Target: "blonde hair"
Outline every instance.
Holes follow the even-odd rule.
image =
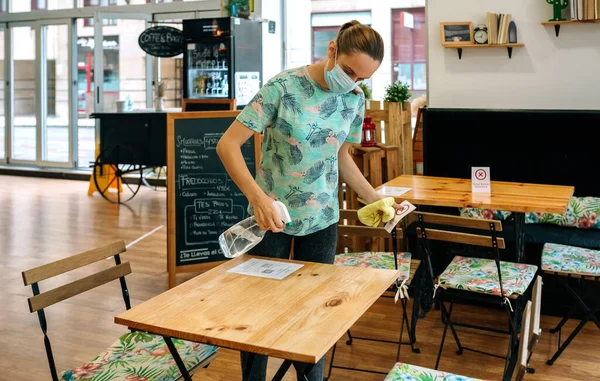
[[[353,20],[342,25],[339,30],[335,39],[337,47],[337,55],[342,54],[349,55],[353,53],[362,53],[366,54],[373,59],[382,62],[384,55],[384,44],[381,35],[370,26],[362,24],[358,20]]]

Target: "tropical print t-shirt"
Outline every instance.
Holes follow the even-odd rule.
[[[284,233],[297,236],[311,234],[339,221],[338,181],[338,152],[344,142],[360,143],[364,110],[364,95],[357,86],[357,93],[337,94],[323,88],[312,79],[305,67],[287,70],[270,79],[238,116],[238,120],[249,128],[263,134],[262,155],[256,181],[263,191],[272,198],[285,203],[292,219],[292,225],[285,228]],[[253,214],[251,206],[248,211]]]

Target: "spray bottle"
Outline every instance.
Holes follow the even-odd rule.
[[[266,232],[260,228],[254,216],[252,216],[241,221],[228,229],[219,236],[219,243],[224,256],[227,258],[234,258],[244,254],[261,242]],[[287,226],[292,226],[291,218],[285,205],[279,201],[275,201],[273,204],[278,213],[280,218]]]

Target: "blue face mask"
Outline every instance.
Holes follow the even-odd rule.
[[[344,94],[349,92],[353,90],[357,85],[348,74],[343,71],[340,66],[336,63],[333,69],[328,72],[327,68],[329,60],[325,66],[324,73],[326,83],[330,90],[334,93],[340,94]]]

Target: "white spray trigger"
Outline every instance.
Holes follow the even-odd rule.
[[[292,221],[288,211],[286,207],[282,202],[278,201],[274,201],[273,205],[278,212],[279,215],[281,219],[286,225],[290,226],[292,225]]]

